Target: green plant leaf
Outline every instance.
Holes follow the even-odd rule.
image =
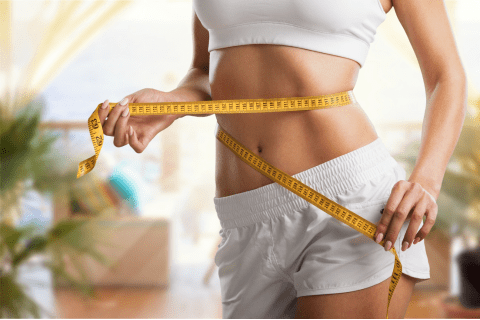
[[[7,249],[11,255],[11,256],[15,256],[15,252],[17,245],[21,239],[22,235],[21,231],[16,229],[13,227],[5,223],[1,222],[0,223],[0,243],[7,248]]]
[[[27,318],[29,317],[40,318],[40,311],[37,303],[28,296],[24,291],[21,285],[14,280],[14,275],[0,275],[0,316],[3,318]]]
[[[19,254],[15,255],[13,259],[12,264],[14,267],[26,260],[31,256],[36,253],[41,252],[44,250],[48,242],[46,238],[44,236],[38,235],[39,236],[32,237],[29,241],[27,245]]]

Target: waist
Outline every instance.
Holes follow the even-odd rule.
[[[297,111],[262,113],[230,114],[216,114],[218,125],[253,152],[288,174],[292,175],[330,160],[366,145],[378,138],[376,131],[358,102],[347,105],[321,109]],[[269,179],[252,169],[222,144],[217,140],[216,175],[217,197],[222,197],[246,191],[272,183]]]
[[[358,102],[353,102],[347,105],[321,109],[280,112],[229,114],[216,114],[217,122],[228,133],[242,142],[245,146],[266,156],[271,152],[279,153],[282,148],[292,149],[290,148],[301,149],[304,145],[309,148],[317,146],[326,151],[332,144],[351,145],[359,146],[356,141],[362,140],[362,136],[376,136],[376,132],[367,115]]]

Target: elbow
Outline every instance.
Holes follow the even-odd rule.
[[[190,67],[190,69],[195,69],[203,73],[208,74],[209,74],[209,65],[207,64],[197,65],[193,65],[193,63]]]
[[[466,74],[464,70],[460,68],[460,70],[454,73],[449,73],[444,80],[449,87],[451,88],[452,92],[456,97],[466,111],[467,106],[468,94],[468,82]]]
[[[450,84],[453,84],[466,89],[467,85],[467,77],[465,72],[463,68],[461,68],[454,71],[449,72],[445,72],[444,76],[440,78],[441,80],[446,81]]]
[[[190,65],[189,69],[195,69],[200,71],[206,74],[209,74],[209,60],[201,62],[194,59]]]
[[[209,64],[206,64],[200,67],[200,68],[204,73],[209,74]]]
[[[448,88],[449,91],[459,96],[459,98],[464,97],[466,102],[468,91],[468,82],[465,70],[461,65],[460,67],[456,68],[445,69],[436,76],[433,81],[429,81],[426,87],[426,94],[431,97],[439,88]]]
[[[465,70],[462,63],[459,60],[458,63],[451,63],[445,66],[437,77],[438,81],[443,81],[447,82],[451,85],[456,85],[460,87],[467,87],[467,78]]]

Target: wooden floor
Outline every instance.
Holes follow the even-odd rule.
[[[55,288],[56,317],[61,318],[221,318],[221,305],[218,276],[214,273],[208,286],[202,283],[204,271],[195,266],[190,267],[186,266],[176,268],[172,275],[172,284],[170,288],[164,289],[157,288],[109,287],[97,287],[98,300],[84,299],[78,292],[68,288],[62,287]],[[445,318],[440,305],[440,299],[448,291],[416,290],[413,296],[406,314],[406,318]]]
[[[217,275],[213,275],[208,285],[203,284],[203,277],[205,273],[205,268],[199,268],[198,265],[188,266],[183,265],[172,268],[171,283],[169,288],[164,289],[156,287],[98,287],[96,291],[99,298],[95,300],[82,297],[77,291],[64,287],[58,287],[54,289],[56,318],[222,318],[220,289]]]

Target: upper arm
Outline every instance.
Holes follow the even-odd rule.
[[[190,68],[198,68],[203,71],[207,73],[209,72],[209,54],[208,49],[209,35],[208,30],[204,28],[204,27],[198,18],[194,9],[193,12],[193,56]]]
[[[427,90],[433,90],[438,79],[445,77],[451,78],[459,80],[465,79],[465,73],[459,56],[451,27],[449,22],[445,5],[443,0],[392,0],[396,14],[408,37],[419,63],[423,77]]]

